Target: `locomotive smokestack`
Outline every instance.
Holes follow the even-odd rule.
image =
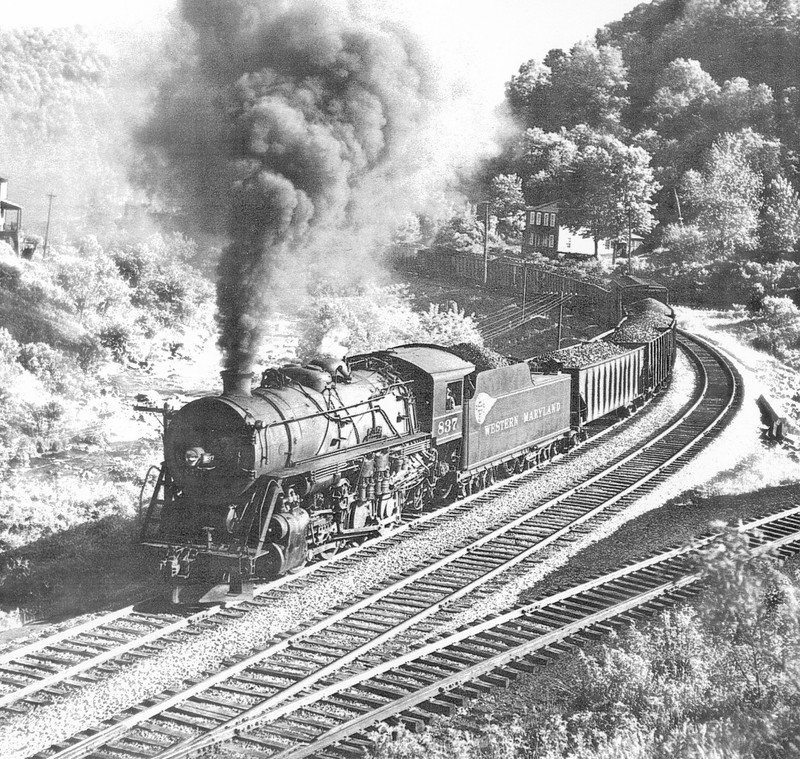
[[[221,372],[223,384],[223,390],[222,395],[229,396],[251,396],[251,381],[253,376],[253,372],[240,372],[229,369]]]

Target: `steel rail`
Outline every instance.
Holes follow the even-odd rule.
[[[358,658],[368,651],[436,612],[508,568],[521,561],[565,534],[577,524],[586,521],[657,475],[708,433],[707,426],[667,461],[619,493],[602,506],[592,510],[516,557],[479,578],[368,642],[258,705],[257,709],[264,712]],[[219,673],[212,680],[198,684],[164,702],[139,713],[93,736],[89,742],[67,748],[54,756],[61,757],[84,756],[86,751],[102,744],[131,728],[221,681],[226,675]],[[475,550],[475,545],[457,551],[458,556],[446,557],[434,567],[426,568],[400,581],[397,586],[385,589],[371,598],[365,599],[355,606],[364,608],[378,597],[383,597],[445,565]],[[236,665],[237,672],[265,657],[285,648],[296,639],[302,640],[314,632],[332,624],[341,618],[341,614],[334,619],[326,621],[304,631],[293,639],[286,640]],[[619,460],[614,468],[618,468],[669,434],[685,419],[690,417],[699,403],[695,402],[680,420],[662,432],[635,453]],[[531,518],[531,513],[478,540],[478,545],[483,545],[495,536]],[[538,515],[546,508],[581,490],[583,486],[570,489],[532,512]],[[727,402],[717,413],[709,427],[714,427],[730,408],[735,393],[733,385]],[[704,392],[708,388],[707,378],[703,385]],[[348,615],[354,613],[352,608],[345,610]],[[170,748],[163,756],[172,756]],[[600,479],[599,474],[592,481]]]
[[[324,561],[310,565],[296,572],[254,589],[253,600],[245,597],[233,598],[191,614],[117,646],[109,647],[97,654],[43,677],[11,671],[16,679],[33,678],[29,683],[6,693],[0,694],[0,709],[40,692],[57,686],[100,665],[212,617],[221,612],[239,606],[246,607],[261,596],[274,592],[289,583],[298,583],[310,575],[328,571],[336,565],[361,557],[364,552],[388,542],[393,542],[410,529],[419,529],[429,521],[446,519],[451,513],[471,506],[475,501],[484,500],[528,480],[542,470],[536,469],[520,473],[436,510],[418,515],[391,532],[371,539],[358,546],[347,549]],[[148,600],[94,618],[82,624],[0,654],[0,670],[6,664],[14,664],[27,657],[44,653],[49,648],[65,641],[75,646],[70,640],[92,632],[101,632],[103,628],[134,614],[143,616],[136,608]],[[575,452],[579,455],[617,428],[630,420],[625,419],[600,429]],[[133,619],[133,624],[146,624],[138,619]]]
[[[720,533],[699,539],[688,546],[674,549],[648,558],[577,586],[485,620],[391,660],[382,663],[289,703],[267,715],[256,715],[245,722],[228,725],[213,735],[209,734],[186,744],[181,751],[169,751],[158,754],[159,759],[192,756],[222,741],[237,737],[246,741],[241,731],[256,724],[275,720],[385,674],[474,638],[485,632],[496,631],[509,623],[611,584],[617,580],[630,577],[661,566],[675,559],[693,557],[719,539]],[[504,666],[548,647],[595,625],[627,613],[671,592],[699,583],[703,574],[690,564],[683,563],[684,571],[675,578],[676,570],[672,567],[660,583],[651,586],[631,597],[584,615],[573,621],[485,659],[471,666],[463,668],[407,695],[331,729],[326,733],[314,739],[313,744],[289,749],[273,754],[269,759],[300,759],[355,733],[361,732],[376,722],[406,711],[460,685],[471,682]],[[800,542],[800,527],[795,518],[789,531],[779,537],[760,542],[753,550],[761,553]],[[766,525],[774,525],[800,515],[800,506],[794,506],[779,513],[761,518],[738,528],[741,533],[751,533]]]

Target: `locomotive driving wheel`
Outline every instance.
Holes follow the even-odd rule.
[[[315,555],[316,559],[321,561],[333,558],[341,549],[343,545],[343,542],[339,541],[323,544],[317,551]]]
[[[406,491],[402,510],[404,512],[417,514],[422,512],[425,504],[425,485],[424,483],[411,487]]]

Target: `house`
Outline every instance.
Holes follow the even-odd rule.
[[[585,257],[594,256],[595,252],[594,240],[589,236],[582,236],[589,231],[581,228],[576,233],[559,224],[559,205],[556,200],[538,205],[525,208],[525,233],[523,238],[522,253],[524,257],[537,253],[553,257],[560,255],[571,257]],[[601,239],[598,243],[598,257],[602,259],[607,258],[612,260],[619,256],[626,256],[628,244],[627,235],[615,240]],[[631,234],[631,245],[634,253],[644,240],[640,235]]]
[[[20,244],[22,225],[22,207],[7,200],[8,179],[0,177],[0,242],[8,242],[18,255],[20,252]],[[16,217],[11,217],[10,213],[15,213]]]

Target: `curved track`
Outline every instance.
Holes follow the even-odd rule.
[[[179,693],[166,694],[155,703],[135,708],[100,729],[45,752],[41,756],[75,757],[120,755],[133,756],[184,756],[226,738],[234,728],[254,720],[274,719],[322,690],[347,681],[354,669],[362,672],[397,661],[398,652],[417,647],[431,629],[446,623],[463,605],[469,605],[471,593],[529,564],[544,547],[573,538],[572,533],[607,517],[650,490],[689,459],[717,433],[742,401],[742,385],[730,364],[702,342],[682,334],[681,343],[696,364],[701,377],[695,398],[688,401],[678,419],[630,453],[604,465],[588,480],[451,552],[434,558],[378,586],[354,604],[346,604],[293,635],[283,636],[265,649],[239,661]],[[453,506],[448,511],[477,508],[476,502],[489,501],[501,491],[512,489],[531,475],[524,475]],[[421,530],[444,517],[440,512],[424,516],[414,527]],[[401,539],[394,534],[377,545],[363,550],[385,550],[387,542]],[[223,613],[227,616],[247,613],[244,605]],[[304,740],[308,733],[295,725],[293,737]]]

